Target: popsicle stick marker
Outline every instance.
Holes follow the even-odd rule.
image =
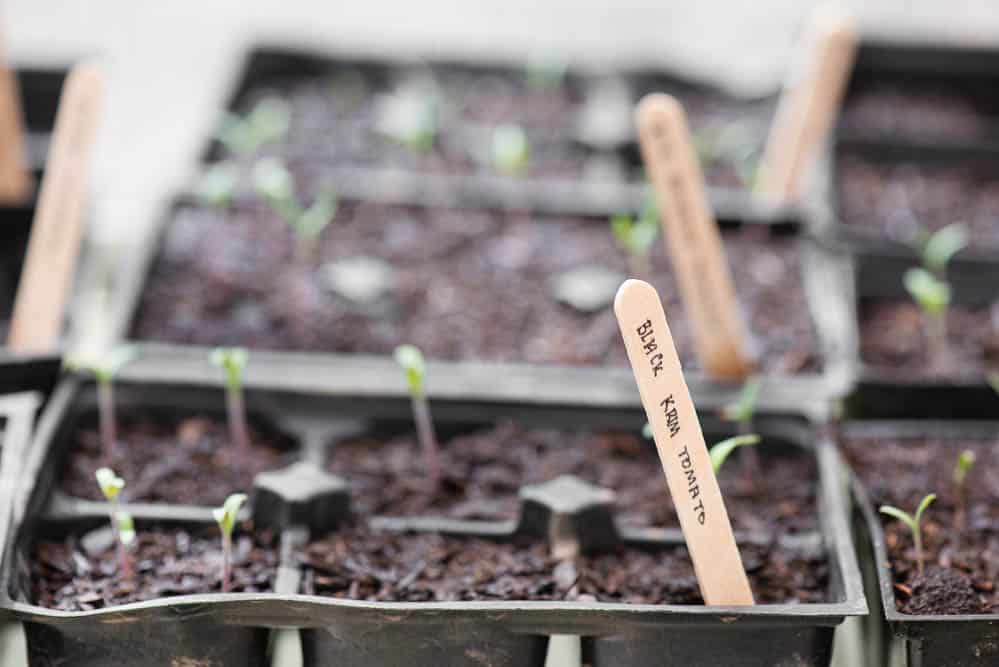
[[[753,598],[691,396],[687,387],[662,305],[656,290],[646,282],[628,279],[617,292],[614,308],[643,403],[703,598],[707,605],[741,606],[754,604]]]
[[[40,354],[57,348],[81,239],[86,188],[103,91],[103,75],[94,64],[82,64],[74,67],[67,77],[62,92],[51,145],[21,277],[18,287],[7,345],[15,352]]]
[[[692,323],[698,360],[707,373],[718,380],[737,380],[745,377],[752,371],[747,330],[741,318],[730,270],[726,260],[718,228],[706,196],[703,178],[682,106],[673,97],[663,94],[650,94],[641,100],[636,111],[636,121],[644,163],[657,200],[661,224],[687,314]]]
[[[28,169],[20,95],[14,71],[4,61],[0,60],[0,201],[8,203],[20,203],[29,197],[33,186],[33,180]]]
[[[797,199],[803,180],[834,125],[854,62],[857,42],[856,20],[841,10],[827,4],[816,9],[810,18],[797,57],[786,80],[766,145],[760,171],[759,193],[775,204],[788,204]]]

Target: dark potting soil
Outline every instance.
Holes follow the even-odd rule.
[[[443,480],[437,490],[430,493],[414,433],[405,432],[391,438],[359,437],[337,442],[330,451],[330,469],[352,482],[352,505],[363,515],[443,515],[465,519],[512,519],[518,514],[518,488],[570,474],[617,492],[618,519],[632,526],[679,526],[654,444],[637,434],[618,432],[565,431],[522,428],[508,421],[492,427],[441,438]],[[756,449],[764,474],[754,474],[738,449],[720,471],[720,482],[728,511],[736,529],[766,534],[773,531],[800,532],[816,529],[817,470],[809,453],[779,445],[769,448],[765,439]]]
[[[896,83],[871,84],[851,93],[845,101],[839,127],[852,135],[883,138],[887,135],[898,140],[967,142],[982,138],[990,129],[990,116],[999,115],[995,99],[985,105],[986,100],[978,99],[959,87],[942,82],[935,83],[920,82],[909,85]]]
[[[623,143],[614,150],[589,150],[581,143],[578,128],[585,112],[602,118],[616,110],[592,108],[602,102],[588,97],[583,82],[571,77],[554,86],[539,87],[528,85],[523,72],[430,66],[418,69],[389,72],[346,67],[322,76],[271,78],[251,86],[236,104],[237,113],[247,113],[262,99],[275,96],[287,102],[292,112],[286,136],[260,150],[252,159],[267,155],[283,158],[304,190],[314,192],[326,167],[400,168],[425,173],[499,175],[492,159],[494,128],[502,124],[522,125],[530,143],[530,162],[524,177],[608,179],[608,165],[613,178],[642,179],[642,167],[630,128],[632,108],[646,91],[675,93],[684,105],[701,151],[708,183],[720,186],[747,187],[746,164],[757,162],[773,110],[773,101],[741,100],[718,93],[656,81],[640,81],[612,125],[626,127]],[[433,118],[433,143],[420,149],[407,146],[385,132],[385,118],[419,116],[422,110]]]
[[[837,198],[841,221],[864,235],[877,235],[897,242],[918,246],[925,230],[934,231],[952,223],[961,222],[968,228],[971,246],[999,246],[999,182],[993,164],[978,162],[966,162],[959,165],[947,164],[922,164],[905,161],[874,161],[851,155],[842,155],[836,167]]]
[[[302,593],[376,601],[537,600],[563,600],[663,604],[703,604],[687,550],[682,545],[654,551],[627,550],[560,561],[549,555],[547,544],[518,541],[510,543],[470,538],[444,537],[438,534],[402,534],[347,527],[305,547],[301,559],[306,566]],[[829,567],[823,557],[788,553],[776,547],[740,546],[740,551],[758,603],[825,602]]]
[[[535,218],[512,212],[416,208],[364,203],[344,205],[320,238],[316,261],[295,263],[290,228],[264,206],[228,211],[180,206],[167,227],[131,330],[136,339],[209,345],[236,344],[256,348],[385,354],[404,342],[418,345],[429,358],[626,365],[626,355],[611,303],[618,280],[629,275],[627,254],[616,246],[606,222],[568,217]],[[796,240],[755,227],[723,234],[737,292],[751,330],[757,335],[762,372],[791,374],[818,370],[822,363],[802,281],[801,259]],[[556,299],[551,283],[580,266],[613,272],[611,289],[604,291],[606,305],[585,313]],[[685,366],[694,365],[691,336],[665,250],[658,241],[652,249],[650,280],[660,291]],[[330,287],[327,270],[364,257],[380,261],[386,290],[369,303],[350,300]]]
[[[926,378],[982,378],[988,371],[999,369],[999,333],[995,326],[999,312],[993,313],[995,307],[972,308],[961,305],[950,306],[947,315],[949,362],[932,362],[921,310],[913,302],[870,299],[860,303],[861,356],[863,361],[883,376],[906,380]]]
[[[30,560],[32,599],[41,606],[67,611],[85,611],[129,603],[180,595],[221,592],[222,551],[220,534],[216,528],[189,531],[160,527],[144,529],[140,523],[130,554],[134,575],[124,578],[119,571],[119,563],[115,547],[105,548],[96,553],[88,553],[76,534],[61,541],[42,541],[35,545]],[[278,563],[277,541],[273,534],[263,531],[239,534],[233,536],[233,567],[231,592],[272,592]]]
[[[201,415],[182,418],[153,413],[122,412],[118,417],[118,434],[114,458],[109,462],[104,457],[96,414],[85,415],[71,434],[66,457],[60,472],[59,489],[75,497],[96,500],[104,499],[93,475],[102,466],[110,467],[127,483],[121,495],[126,502],[162,502],[219,506],[231,493],[251,491],[254,476],[263,471],[279,468],[290,461],[293,443],[288,438],[254,425],[252,419],[249,427],[250,451],[246,464],[239,461],[230,440],[226,420],[220,417]]]
[[[922,614],[994,613],[999,611],[999,480],[999,444],[985,440],[872,437],[848,434],[844,443],[846,457],[864,484],[874,506],[893,505],[911,513],[927,493],[937,493],[937,498],[923,514],[922,530],[926,563],[926,577],[918,575],[911,531],[901,522],[880,514],[894,582],[897,607],[904,613]],[[952,478],[958,454],[965,449],[971,449],[977,458],[965,482],[968,495],[965,527],[961,529],[958,494]]]

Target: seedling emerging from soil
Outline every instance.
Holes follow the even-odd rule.
[[[318,239],[324,228],[335,219],[338,207],[338,199],[336,193],[329,189],[322,190],[310,206],[306,210],[300,203],[292,175],[281,161],[275,158],[264,158],[255,165],[253,174],[255,187],[260,195],[264,197],[271,207],[293,230],[296,241],[295,257],[299,261],[309,261],[315,256]]]
[[[618,214],[611,217],[610,222],[611,230],[617,244],[628,253],[629,261],[629,270],[633,275],[638,277],[647,276],[651,270],[649,259],[650,253],[659,233],[659,220],[654,198],[647,196],[641,212],[637,219],[627,214]]]
[[[920,522],[923,514],[928,507],[936,498],[936,494],[929,494],[920,501],[913,516],[900,509],[892,506],[883,505],[878,509],[882,513],[892,517],[902,522],[909,527],[912,533],[916,554],[918,575],[922,576],[924,572],[924,557],[922,545]]]
[[[958,223],[953,223],[942,228],[928,237],[922,245],[922,260],[925,268],[931,272],[940,280],[945,280],[947,266],[953,256],[968,244],[968,233],[965,225]]]
[[[245,348],[228,348],[220,347],[213,350],[210,356],[211,362],[216,366],[224,370],[226,381],[226,401],[228,425],[230,438],[235,451],[238,463],[242,468],[247,465],[249,458],[249,440],[246,414],[243,396],[242,380],[243,372],[248,362],[249,354]]]
[[[744,446],[757,445],[761,440],[760,436],[753,434],[742,434],[727,439],[720,442],[711,447],[709,451],[709,455],[714,472],[717,474],[724,463],[732,452],[736,449]]]
[[[66,363],[67,367],[73,370],[89,371],[96,379],[98,391],[99,423],[104,461],[109,462],[113,460],[116,444],[116,426],[113,390],[113,382],[118,372],[136,356],[132,347],[118,347],[106,354],[103,358],[87,360],[79,358],[69,358]]]
[[[961,531],[965,529],[967,522],[968,492],[966,481],[967,476],[976,461],[976,456],[973,451],[966,449],[959,453],[955,466],[953,477],[957,501],[957,520],[958,526]]]
[[[695,131],[691,137],[700,162],[706,167],[730,165],[742,186],[748,189],[754,188],[759,179],[759,147],[752,139],[752,132],[743,123],[729,122],[731,123],[710,125]]]
[[[224,117],[217,132],[217,138],[231,154],[243,157],[251,155],[264,145],[280,138],[287,132],[290,121],[290,111],[287,104],[280,99],[269,97],[259,101],[252,110],[243,117],[229,112]]]
[[[420,350],[413,345],[401,345],[394,350],[394,359],[403,368],[411,398],[413,412],[419,440],[424,459],[424,467],[432,488],[437,488],[441,474],[439,458],[439,449],[429,407],[424,388],[425,370],[425,360]]]
[[[228,495],[222,506],[213,510],[213,516],[218,524],[222,535],[223,557],[222,592],[229,592],[231,588],[232,568],[232,535],[236,522],[239,510],[248,497],[242,493]]]
[[[103,495],[110,504],[109,516],[111,524],[113,538],[117,549],[119,572],[125,577],[131,576],[131,566],[126,547],[135,539],[134,530],[131,526],[131,517],[120,510],[120,494],[125,485],[125,481],[114,473],[110,468],[102,467],[95,472],[95,477]],[[122,531],[122,515],[128,516],[130,535],[124,535]]]
[[[196,193],[199,200],[204,204],[220,208],[226,208],[231,204],[234,191],[239,178],[239,167],[232,162],[221,162],[209,166],[202,174],[196,186]]]
[[[949,351],[947,337],[947,309],[951,301],[951,290],[949,284],[937,278],[928,270],[921,268],[908,269],[904,275],[904,285],[922,312],[925,332],[931,364],[937,368],[945,368],[949,363]]]
[[[376,123],[379,132],[401,145],[417,153],[428,153],[432,150],[436,140],[440,102],[436,90],[436,84],[430,80],[404,87],[387,99]]]
[[[531,154],[531,147],[525,131],[519,125],[500,125],[494,129],[492,141],[492,158],[495,169],[509,176],[519,176],[524,174],[529,166]]]
[[[561,87],[565,79],[568,67],[565,61],[557,56],[549,54],[530,59],[525,70],[525,82],[528,88],[535,91],[553,91]]]
[[[723,420],[737,424],[741,435],[751,431],[757,403],[762,382],[757,378],[753,377],[746,380],[737,399],[722,408],[721,415]]]
[[[128,578],[132,577],[134,573],[132,565],[132,560],[129,553],[129,549],[136,539],[136,535],[133,518],[128,512],[122,511],[117,512],[117,547],[120,571],[123,577]]]

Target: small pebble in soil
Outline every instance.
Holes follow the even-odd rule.
[[[570,306],[583,313],[594,313],[606,308],[613,303],[616,292],[626,277],[618,272],[599,265],[584,265],[569,270],[555,276],[551,283],[551,290],[557,300]]]
[[[379,259],[367,256],[356,256],[325,263],[319,270],[319,277],[323,287],[358,305],[370,305],[382,299],[396,287],[396,275],[394,269],[387,263]]]

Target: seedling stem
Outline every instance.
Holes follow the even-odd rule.
[[[880,512],[901,521],[908,526],[912,533],[916,554],[918,575],[922,576],[924,572],[924,557],[920,524],[923,513],[936,498],[936,494],[928,494],[919,503],[913,516],[894,506],[883,505],[879,508]]]
[[[394,356],[397,363],[403,368],[409,390],[417,433],[424,459],[424,467],[432,488],[438,488],[441,476],[439,450],[429,405],[424,389],[424,382],[426,369],[424,358],[419,349],[411,345],[402,345],[395,349]]]
[[[249,442],[247,422],[242,384],[242,376],[249,357],[248,351],[243,348],[215,348],[211,354],[211,362],[225,371],[226,381],[226,401],[228,424],[230,439],[234,448],[238,465],[244,468],[249,464]]]

